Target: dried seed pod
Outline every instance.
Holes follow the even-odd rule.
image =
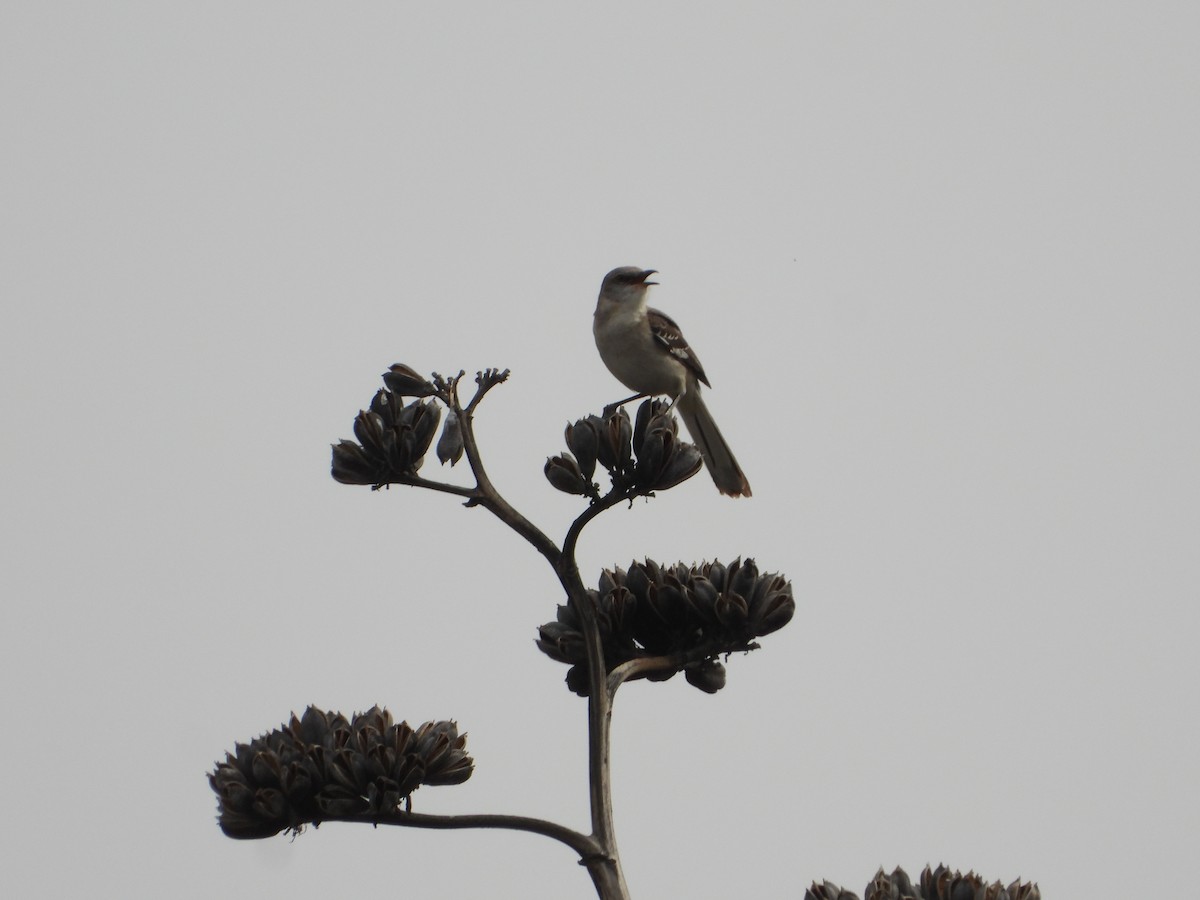
[[[599,433],[593,417],[579,420],[565,428],[565,438],[568,448],[574,456],[584,477],[590,481],[594,476],[599,446]]]
[[[568,493],[586,496],[593,492],[593,486],[583,475],[575,459],[566,452],[556,457],[548,458],[544,468],[544,473],[547,479],[556,489]]]
[[[822,883],[813,882],[810,888],[805,892],[804,900],[860,900],[855,894],[827,880]]]
[[[627,413],[622,409],[603,419],[598,434],[597,456],[599,462],[609,471],[610,475],[618,475],[624,472],[629,466],[632,456],[631,440],[632,436],[632,426]]]
[[[443,466],[447,461],[453,466],[462,458],[464,451],[464,442],[457,414],[451,410],[447,414],[443,430],[436,447],[436,451],[439,461]]]
[[[432,396],[437,393],[437,389],[433,383],[426,379],[409,366],[402,364],[393,364],[386,373],[382,375],[383,380],[388,389],[397,395],[418,398]]]
[[[665,429],[676,435],[678,427],[674,417],[666,415],[666,411],[670,408],[670,404],[662,399],[646,399],[639,407],[636,415],[633,433],[633,450],[640,458],[642,454],[642,446],[649,431],[656,429]]]
[[[331,476],[342,484],[363,485],[374,485],[380,483],[383,472],[379,465],[366,454],[362,447],[352,441],[344,440],[332,446]]]
[[[726,682],[726,670],[722,664],[714,660],[705,660],[700,663],[684,668],[684,674],[688,683],[710,694],[715,693],[724,687]]]

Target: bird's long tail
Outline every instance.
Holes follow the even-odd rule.
[[[712,478],[721,493],[734,497],[751,496],[751,488],[731,449],[718,428],[700,394],[699,386],[692,385],[678,401],[676,407]]]

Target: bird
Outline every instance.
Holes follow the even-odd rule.
[[[600,357],[611,373],[636,394],[609,407],[613,408],[643,397],[666,396],[671,398],[671,410],[676,408],[720,493],[734,497],[751,497],[750,485],[702,398],[700,385],[711,386],[698,357],[683,335],[679,326],[667,315],[646,305],[648,288],[658,283],[647,280],[658,271],[634,266],[623,266],[612,270],[603,279],[593,320],[593,333]]]

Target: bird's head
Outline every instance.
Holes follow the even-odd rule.
[[[600,293],[601,297],[608,297],[614,300],[643,299],[647,288],[658,283],[646,280],[652,275],[656,274],[656,270],[644,269],[634,266],[624,266],[612,270],[604,278]]]

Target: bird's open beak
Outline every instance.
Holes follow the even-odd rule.
[[[657,270],[645,270],[642,274],[643,283],[647,286],[657,285],[659,283],[646,280],[652,275],[657,274]]]

